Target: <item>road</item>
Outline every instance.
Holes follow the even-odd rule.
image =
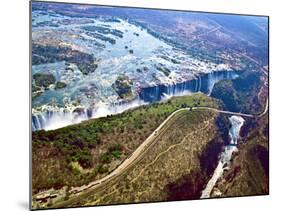
[[[131,166],[135,164],[133,163],[139,159],[145,150],[146,151],[157,139],[156,139],[159,135],[168,122],[179,113],[183,111],[188,111],[192,112],[190,108],[182,108],[175,111],[166,118],[150,135],[132,154],[131,156],[127,158],[124,162],[119,165],[116,169],[106,176],[98,180],[92,182],[87,185],[72,188],[70,191],[70,201],[75,198],[75,196],[79,195],[88,190],[94,190],[100,187],[111,180],[119,176],[127,170]],[[213,111],[219,113],[230,115],[235,115],[250,118],[258,118],[264,116],[268,111],[268,99],[264,109],[260,114],[250,114],[235,112],[227,111],[209,107],[192,107],[192,110],[208,110]],[[68,201],[54,203],[54,207],[58,207],[65,206],[65,203],[68,203]]]
[[[185,110],[189,110],[189,108],[183,108],[178,110],[177,110],[174,112],[159,125],[150,135],[132,154],[130,157],[129,157],[113,171],[111,173],[104,177],[100,179],[90,183],[86,186],[77,187],[72,189],[71,188],[71,193],[75,193],[76,194],[95,186],[97,186],[101,184],[110,178],[114,176],[118,175],[128,167],[132,162],[136,160],[145,149],[147,147],[154,141],[156,136],[157,137],[159,133],[158,133],[166,124],[169,120],[170,120],[178,113]]]
[[[139,158],[140,158],[144,151],[148,149],[153,143],[153,142],[157,140],[156,137],[158,137],[161,131],[172,118],[177,114],[183,111],[191,111],[191,109],[189,108],[182,108],[175,111],[166,118],[150,135],[132,154],[131,156],[127,158],[124,162],[119,165],[116,169],[106,176],[98,180],[92,182],[87,185],[82,186],[78,187],[75,187],[70,190],[70,194],[71,194],[70,198],[75,198],[75,195],[81,194],[83,192],[90,189],[93,190],[101,186],[102,185],[106,182],[120,175],[133,164]],[[251,114],[235,112],[228,111],[222,110],[216,108],[208,107],[192,107],[192,110],[208,110],[213,111],[219,113],[230,115],[235,115],[250,118],[259,118],[266,114],[268,111],[269,104],[268,97],[263,111],[259,114]],[[267,76],[267,72],[263,69],[263,73]]]
[[[104,177],[98,180],[92,182],[87,185],[82,186],[80,187],[76,187],[71,189],[70,193],[75,195],[79,194],[85,190],[94,189],[100,186],[105,182],[121,174],[138,159],[145,150],[155,141],[159,134],[161,130],[163,130],[164,126],[177,114],[182,111],[190,111],[190,108],[182,108],[175,111],[161,123],[141,145],[134,151],[130,157],[129,157],[113,171],[111,173]],[[235,112],[227,111],[209,107],[192,107],[192,110],[208,110],[223,114],[234,115],[251,118],[258,117],[260,117],[266,114],[268,110],[268,99],[267,101],[264,110],[262,113],[256,115],[254,114],[250,114]]]

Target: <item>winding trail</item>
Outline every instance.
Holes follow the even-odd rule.
[[[181,108],[175,111],[166,118],[150,135],[131,155],[114,170],[106,176],[98,180],[92,182],[87,185],[72,188],[69,192],[70,194],[70,200],[83,193],[84,191],[96,189],[100,187],[106,182],[108,182],[118,176],[125,172],[130,166],[134,165],[134,162],[143,155],[143,154],[157,139],[160,133],[165,127],[172,119],[174,117],[178,114],[183,111],[188,111],[192,112],[192,110],[209,110],[215,112],[229,115],[233,115],[250,118],[259,118],[263,116],[268,112],[269,104],[268,97],[266,103],[262,112],[258,114],[250,114],[237,112],[233,112],[210,107],[203,107]],[[54,205],[56,207],[66,202],[59,202]],[[261,71],[268,77],[268,73],[264,70]]]
[[[166,118],[150,135],[132,154],[130,157],[129,157],[123,162],[114,170],[111,173],[104,177],[98,180],[92,182],[87,185],[86,185],[79,187],[71,188],[70,193],[74,195],[80,194],[85,191],[91,189],[91,190],[95,189],[99,187],[106,182],[109,181],[115,177],[122,174],[127,168],[134,164],[134,163],[143,153],[150,146],[151,146],[154,141],[156,141],[160,131],[163,130],[167,123],[174,117],[179,113],[183,111],[188,111],[192,112],[192,110],[208,110],[213,111],[219,113],[230,115],[234,115],[251,118],[261,117],[267,113],[268,109],[268,101],[267,99],[266,105],[263,112],[259,114],[255,115],[256,114],[250,114],[235,112],[227,111],[214,108],[210,107],[202,107],[182,108],[175,111]]]

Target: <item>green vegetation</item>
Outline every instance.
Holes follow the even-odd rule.
[[[147,72],[149,70],[147,66],[142,67],[144,68],[137,68],[136,71],[140,73],[145,72]]]
[[[139,36],[139,34],[134,32],[133,34],[136,36]]]
[[[233,111],[239,111],[239,107],[241,103],[239,103],[240,100],[234,87],[231,80],[222,80],[215,85],[211,95],[214,97],[221,99],[224,103],[228,110]]]
[[[71,49],[71,48],[63,46],[55,46],[49,45],[45,46],[40,44],[33,43],[32,46],[32,65],[35,65],[48,63],[52,63],[60,61],[65,61],[69,63],[73,63],[76,64],[81,72],[86,75],[92,72],[94,72],[97,67],[96,60],[94,56],[86,53]]]
[[[82,28],[85,30],[92,32],[97,32],[101,34],[111,34],[120,38],[123,38],[123,32],[119,30],[100,26],[96,26],[90,25],[92,26],[83,26]],[[108,39],[110,39],[109,37]]]
[[[107,152],[100,156],[102,157],[100,158],[103,163],[109,163],[114,159],[119,159],[121,157],[122,151],[122,146],[119,144],[115,144],[114,146],[110,147],[109,148]]]
[[[82,205],[94,205],[120,203],[146,202],[167,200],[168,192],[166,186],[172,182],[182,178],[183,174],[193,176],[193,182],[190,185],[190,189],[198,184],[198,180],[194,178],[200,178],[201,168],[201,155],[205,153],[208,143],[215,142],[221,142],[218,137],[218,131],[214,122],[218,113],[205,110],[195,110],[191,112],[186,110],[177,113],[165,126],[159,133],[154,143],[145,150],[140,158],[120,175],[105,182],[99,187],[93,190],[90,190],[78,196],[70,197],[70,200],[59,204],[54,204],[54,207],[71,206]],[[214,155],[214,159],[218,158],[217,153],[213,152],[214,147],[207,147],[209,150],[205,157]],[[204,185],[208,180],[204,181],[198,187]],[[192,174],[193,171],[197,174]]]
[[[143,69],[144,71],[148,71],[149,70],[148,67],[144,66]]]
[[[239,151],[234,155],[232,164],[229,170],[226,172],[221,180],[219,180],[212,194],[213,197],[230,197],[250,195],[263,195],[269,193],[269,150],[268,139],[269,141],[268,133],[263,133],[268,124],[268,116],[266,115],[259,119],[252,119],[245,122],[246,123],[242,131],[242,140],[238,146]],[[221,193],[218,195],[215,193]],[[245,131],[243,134],[243,130]]]
[[[42,88],[34,84],[36,83],[34,81],[32,84],[32,99],[34,99],[40,96],[43,92]]]
[[[108,37],[98,33],[92,32],[87,32],[85,33],[89,36],[91,36],[97,39],[107,42],[111,43],[112,45],[116,44],[116,40],[112,38]]]
[[[131,88],[133,84],[133,83],[129,78],[128,76],[124,75],[119,75],[114,84],[112,86],[115,91],[116,91],[120,98],[125,99],[132,98],[133,96],[133,94]]]
[[[33,76],[34,81],[35,79],[35,85],[39,87],[43,87],[46,88],[50,86],[50,85],[55,83],[56,79],[55,78],[52,74],[48,73],[44,74],[46,73],[35,73]]]
[[[188,107],[193,106],[197,103],[203,106],[218,107],[217,101],[203,94],[193,94],[195,95],[180,97],[175,97],[166,102],[151,104],[127,111],[117,115],[112,115],[102,118],[85,121],[82,123],[51,131],[37,131],[32,133],[32,140],[33,154],[32,158],[33,166],[33,192],[35,193],[40,190],[53,187],[58,188],[66,185],[71,186],[75,186],[85,184],[104,175],[110,164],[111,168],[116,168],[118,164],[113,164],[112,161],[117,160],[123,160],[133,152],[152,132],[157,127],[173,112],[179,109],[184,104]],[[71,167],[71,162],[77,162],[84,168],[91,171],[84,174]],[[193,117],[196,119],[196,113]]]
[[[41,90],[41,87],[37,86],[34,84],[32,84],[32,93],[35,92],[37,92]]]
[[[87,63],[89,64],[85,63],[79,63],[77,64],[79,69],[84,75],[88,75],[89,73],[94,72],[94,71],[98,66],[98,65],[94,63],[91,64]]]
[[[156,69],[164,73],[166,75],[164,76],[169,76],[169,75],[171,71],[166,67],[160,66],[156,66]]]
[[[172,58],[171,61],[175,64],[179,64],[181,63],[177,60]]]
[[[56,83],[55,89],[61,89],[66,87],[68,85],[65,83],[60,81]]]
[[[222,100],[225,105],[227,110],[238,112],[251,113],[258,113],[262,111],[263,107],[258,98],[258,94],[261,86],[262,86],[261,73],[257,71],[245,71],[241,76],[236,79],[230,80],[223,80],[215,84],[211,94],[212,97]]]

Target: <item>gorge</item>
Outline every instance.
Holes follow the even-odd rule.
[[[232,155],[232,154],[238,150],[236,146],[238,141],[241,127],[242,127],[245,120],[242,117],[238,116],[230,116],[229,120],[231,124],[231,128],[229,129],[229,133],[230,141],[225,147],[223,152],[220,154],[220,158],[217,166],[211,178],[208,182],[204,190],[202,191],[201,198],[209,198],[211,193],[219,178],[223,175],[224,171],[228,169],[231,161]]]

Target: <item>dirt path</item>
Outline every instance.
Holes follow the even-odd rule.
[[[87,185],[82,186],[78,187],[72,188],[70,192],[72,196],[70,196],[70,198],[74,197],[83,193],[84,191],[89,190],[93,190],[97,188],[102,186],[104,183],[109,181],[117,176],[122,174],[128,168],[133,165],[135,161],[139,158],[140,158],[144,151],[145,151],[156,141],[160,131],[164,129],[164,128],[169,122],[173,118],[178,114],[183,111],[190,111],[192,112],[190,108],[182,108],[175,111],[155,129],[147,139],[133,152],[131,156],[127,158],[124,162],[119,165],[116,169],[106,176],[98,180],[92,182]],[[209,107],[193,107],[192,110],[208,110],[220,113],[245,117],[252,118],[256,117],[260,117],[266,114],[268,110],[268,98],[263,112],[257,115],[244,113],[232,112]],[[158,159],[162,154],[156,157]]]
[[[177,110],[170,115],[167,119],[163,121],[159,127],[153,131],[149,137],[134,151],[131,156],[127,158],[124,162],[119,165],[116,169],[106,176],[98,180],[92,182],[87,185],[82,186],[80,187],[76,187],[71,189],[70,193],[75,195],[79,194],[84,191],[89,189],[93,189],[98,187],[105,182],[115,176],[119,175],[127,169],[137,158],[141,156],[141,155],[146,149],[149,146],[155,141],[158,136],[159,131],[162,130],[165,125],[177,114],[183,111],[190,111],[190,108],[182,108],[178,110]],[[207,107],[194,107],[191,109],[195,110],[199,110],[200,109],[205,110],[209,110],[220,113],[240,116],[252,118],[256,117],[260,117],[264,115],[268,110],[268,100],[264,110],[261,114],[257,115],[247,114],[243,113],[233,112],[221,110],[215,108]]]

